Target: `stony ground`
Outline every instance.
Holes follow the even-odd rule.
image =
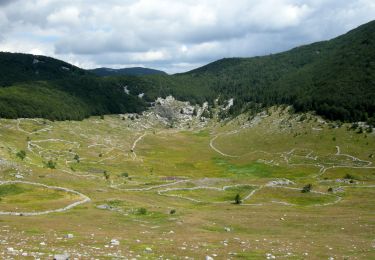
[[[25,258],[50,259],[57,255],[80,259],[279,259],[375,259],[375,136],[365,128],[349,129],[351,125],[325,121],[313,115],[295,115],[282,108],[275,108],[253,116],[245,115],[223,122],[202,117],[206,107],[194,107],[171,98],[166,100],[159,100],[154,109],[142,115],[117,115],[91,118],[80,122],[52,122],[40,119],[0,120],[0,237],[1,259]],[[300,192],[308,184],[312,185],[310,192]],[[237,193],[242,204],[234,204]]]

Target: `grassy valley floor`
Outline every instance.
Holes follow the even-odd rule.
[[[53,122],[41,119],[0,120],[0,244],[1,258],[34,258],[49,259],[55,255],[67,253],[74,259],[133,259],[202,259],[206,256],[219,259],[375,259],[375,134],[347,129],[352,125],[331,123],[309,114],[297,115],[276,108],[266,113],[262,113],[250,120],[244,115],[225,123],[210,122],[185,128],[168,128],[146,117],[132,118],[122,115],[106,116],[102,119],[95,117],[82,121]],[[312,184],[310,192],[301,193],[302,187]],[[236,194],[240,194],[241,204],[234,204]]]

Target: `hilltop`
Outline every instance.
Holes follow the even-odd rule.
[[[136,76],[151,75],[155,75],[160,74],[165,75],[167,74],[163,71],[148,68],[140,67],[136,67],[126,68],[116,69],[101,67],[103,68],[99,68],[88,70],[98,76],[117,76],[121,75]]]

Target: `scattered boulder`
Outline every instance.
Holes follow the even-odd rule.
[[[336,187],[332,189],[332,191],[333,193],[337,193],[344,192],[344,188],[342,187]]]
[[[65,237],[69,239],[71,239],[75,236],[74,235],[69,233],[69,235],[68,233]]]
[[[283,186],[296,184],[294,182],[287,179],[276,179],[278,180],[274,180],[267,183],[266,186],[270,187],[275,186]]]
[[[145,252],[148,253],[152,253],[153,252],[152,248],[147,247],[146,249],[145,247]]]
[[[55,257],[52,259],[57,260],[68,260],[70,259],[70,255],[66,253],[62,254],[58,254],[53,256]]]
[[[110,243],[111,245],[116,246],[120,245],[120,244],[119,240],[115,239],[112,239]]]
[[[98,205],[97,208],[100,209],[110,209],[110,206],[106,204],[101,204],[103,205]]]
[[[346,179],[337,179],[334,181],[338,183],[353,184],[358,184],[359,182],[353,179],[349,179],[345,178]]]

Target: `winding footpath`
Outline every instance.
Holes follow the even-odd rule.
[[[211,139],[209,144],[212,149],[218,153],[226,157],[230,157],[235,158],[241,157],[239,156],[231,155],[224,153],[218,149],[214,146],[214,141],[222,134],[219,134],[217,135]]]
[[[34,119],[17,119],[17,125],[16,123],[17,130],[31,135],[32,134],[34,134],[42,132],[51,131],[53,128],[53,126],[47,126],[41,129],[30,132],[25,130],[21,128],[20,123],[21,125],[21,120],[26,120],[33,121],[41,125],[42,123],[41,124],[38,120]]]
[[[142,140],[147,134],[148,133],[145,133],[143,134],[136,139],[133,144],[131,148],[131,151],[134,156],[134,160],[135,158],[136,160],[137,156],[135,152],[135,149],[138,142]]]
[[[34,216],[43,215],[51,213],[63,212],[71,209],[77,206],[88,202],[92,200],[87,196],[77,191],[70,189],[62,187],[56,186],[49,186],[44,184],[32,182],[24,181],[0,181],[0,185],[13,184],[25,184],[37,186],[42,187],[49,189],[59,190],[62,191],[75,194],[81,197],[81,200],[78,201],[70,204],[65,207],[52,210],[41,211],[31,212],[27,212],[5,211],[0,211],[0,215],[24,216]]]
[[[160,188],[171,186],[182,183],[190,181],[191,180],[187,179],[185,180],[180,180],[175,182],[163,184],[155,186],[153,186],[145,188],[138,188],[122,189],[117,187],[120,185],[122,184],[112,185],[110,186],[111,188],[122,191],[148,191]]]

